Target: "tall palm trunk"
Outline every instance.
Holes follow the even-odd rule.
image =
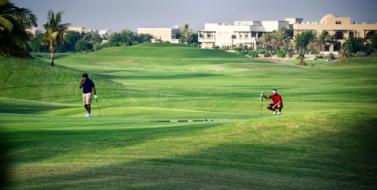
[[[51,66],[54,66],[54,52],[55,48],[54,47],[50,47],[50,54]]]

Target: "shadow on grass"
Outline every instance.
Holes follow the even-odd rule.
[[[10,179],[9,173],[10,175],[10,160],[8,156],[9,145],[8,138],[7,136],[0,131],[0,173],[0,190],[6,189],[9,185]]]
[[[313,136],[298,138],[284,142],[267,144],[255,143],[237,143],[221,144],[214,147],[201,149],[194,153],[163,158],[156,158],[86,169],[66,175],[54,175],[21,180],[15,185],[27,189],[375,189],[377,184],[377,148],[373,145],[377,144],[377,119],[361,120],[355,117],[352,121],[345,121],[346,126],[335,126],[342,129],[334,131],[319,131]],[[152,138],[161,138],[165,135],[173,134],[177,136],[187,134],[185,131],[190,129],[197,132],[196,127],[178,128],[163,129],[133,130],[121,132],[121,136],[129,134],[130,142],[136,143]]]
[[[24,100],[19,100],[24,102],[24,103],[17,103],[18,99],[10,99],[6,102],[2,100],[0,102],[0,113],[7,113],[26,114],[30,114],[45,111],[51,111],[60,109],[65,108],[72,108],[72,106],[59,105],[49,104],[32,103],[28,102],[26,105]]]
[[[114,148],[123,148],[142,143],[148,140],[163,138],[169,136],[177,136],[191,135],[197,133],[201,130],[219,125],[215,123],[191,124],[164,124],[163,127],[149,128],[140,128],[106,129],[106,127],[110,127],[113,125],[127,125],[127,123],[121,122],[118,123],[114,122],[99,123],[105,129],[91,129],[97,125],[92,123],[83,124],[75,127],[89,128],[86,130],[58,130],[54,131],[48,130],[18,131],[5,133],[11,138],[9,150],[14,153],[12,156],[14,164],[25,163],[30,163],[37,162],[64,155],[68,153],[80,153],[81,150],[85,150],[89,152],[98,152],[98,150],[102,150]],[[42,122],[40,126],[45,126]],[[66,125],[70,125],[69,121]]]

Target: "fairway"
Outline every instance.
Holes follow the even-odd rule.
[[[166,44],[141,44],[136,46],[107,48],[91,53],[57,55],[55,68],[49,66],[48,55],[36,54],[33,59],[0,58],[0,138],[4,148],[3,155],[8,162],[10,185],[7,189],[24,190],[55,189],[260,189],[376,189],[377,183],[377,57],[354,58],[313,66],[298,66],[294,64],[278,64],[245,57],[218,50],[206,50]],[[98,114],[97,104],[93,104],[94,117],[90,119],[84,117],[79,83],[83,72],[87,72],[96,84],[102,118]],[[283,115],[275,116],[265,108],[271,100],[259,101],[261,91],[268,95],[275,87],[284,98]],[[201,122],[160,122],[168,120],[197,120]]]

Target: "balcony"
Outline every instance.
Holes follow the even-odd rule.
[[[212,31],[199,31],[198,36],[198,41],[202,43],[215,42],[216,38],[215,37],[216,32]]]

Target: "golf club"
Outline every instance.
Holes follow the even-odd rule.
[[[101,114],[100,107],[98,102],[98,98],[96,98],[97,107],[99,112],[99,116],[102,117]]]
[[[261,116],[263,113],[263,98],[264,100],[263,95],[263,89],[260,94],[261,107],[260,110],[261,108],[260,112]]]

